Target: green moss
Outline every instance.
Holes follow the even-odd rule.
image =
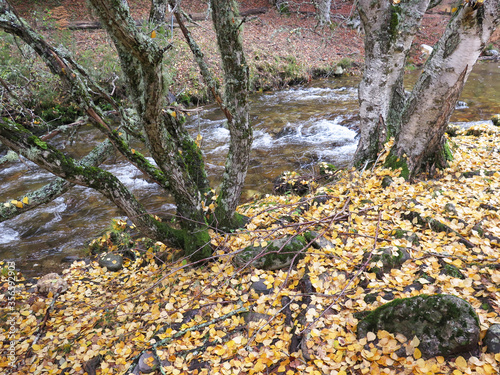
[[[443,150],[442,151],[444,160],[448,161],[452,161],[453,159],[453,154],[448,141],[446,141],[443,146]]]
[[[401,169],[401,173],[400,176],[406,179],[408,179],[410,175],[409,169],[407,163],[406,158],[402,157],[399,157],[391,152],[389,156],[386,159],[384,166],[391,169],[395,170],[397,169]]]
[[[391,7],[390,29],[390,36],[392,40],[394,40],[398,37],[399,23],[401,18],[401,14],[402,12],[401,7],[396,4],[392,4]]]

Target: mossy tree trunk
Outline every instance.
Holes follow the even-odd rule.
[[[212,16],[223,66],[225,82],[224,93],[224,106],[226,110],[227,124],[230,134],[229,150],[226,158],[225,169],[215,211],[216,225],[221,228],[231,228],[238,227],[241,223],[241,217],[235,213],[247,171],[253,135],[249,120],[249,105],[248,101],[249,85],[249,70],[245,57],[241,40],[242,22],[238,17],[237,3],[233,0],[212,0]]]
[[[63,50],[52,47],[24,21],[16,16],[5,0],[0,0],[0,29],[18,36],[39,54],[54,74],[58,75],[94,125],[107,136],[114,147],[147,176],[156,182],[175,198],[181,229],[174,229],[152,218],[131,193],[113,175],[84,163],[78,163],[40,140],[18,125],[3,119],[0,126],[2,142],[42,167],[72,183],[87,186],[99,191],[124,211],[144,235],[160,241],[172,240],[180,244],[193,261],[205,259],[211,255],[210,239],[203,204],[206,194],[210,189],[201,151],[184,126],[184,119],[180,111],[166,111],[166,86],[163,56],[172,47],[152,32],[156,25],[149,23],[149,30],[138,29],[130,14],[126,0],[88,0],[115,44],[126,81],[128,94],[137,116],[130,117],[125,110],[93,82],[87,73]],[[226,101],[235,121],[229,123],[232,138],[226,171],[219,198],[219,206],[224,208],[220,214],[223,222],[234,222],[234,211],[238,202],[247,167],[251,140],[251,132],[248,119],[248,72],[239,38],[239,27],[231,29],[227,26],[218,30],[229,34],[223,36],[227,46],[221,49],[224,65],[233,63],[233,68],[226,69],[227,88]],[[120,114],[121,127],[112,129],[90,95],[96,92],[106,99]],[[142,154],[131,149],[127,142],[128,137],[134,137],[144,142],[156,165],[151,164]],[[152,0],[151,22],[163,22],[162,14],[166,5],[166,0]],[[223,14],[213,16],[224,24],[239,22],[222,6]]]
[[[425,12],[431,0],[417,0],[403,1],[397,5],[385,0],[360,0],[358,4],[358,10],[365,34],[365,61],[363,77],[359,87],[360,119],[360,139],[355,156],[355,164],[361,166],[366,162],[374,162],[384,143],[399,130],[399,123],[393,119],[393,114],[402,108],[405,98],[403,83],[403,77],[406,61],[415,35]]]
[[[386,164],[391,167],[402,168],[404,177],[410,177],[420,172],[431,170],[435,167],[444,167],[450,155],[445,145],[445,130],[467,77],[489,38],[499,22],[499,1],[490,0],[463,5],[454,13],[442,37],[436,45],[410,95],[406,95],[403,88],[403,75],[410,47],[423,15],[428,8],[436,5],[441,1],[411,0],[398,2],[361,0],[358,7],[365,30],[365,69],[359,90],[360,110],[360,139],[355,156],[355,163],[358,167],[375,162],[385,142],[394,137],[395,143]]]

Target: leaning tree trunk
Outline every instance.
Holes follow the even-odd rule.
[[[154,42],[153,37],[142,33],[137,29],[125,3],[119,0],[90,0],[107,32],[111,35],[119,55],[123,71],[126,78],[128,91],[140,119],[140,127],[144,134],[151,155],[160,169],[167,177],[170,183],[170,190],[175,199],[181,226],[184,230],[185,250],[192,260],[201,260],[211,255],[210,239],[202,205],[202,193],[208,190],[208,180],[199,148],[187,132],[177,114],[165,113],[166,101],[163,65],[163,55],[167,48],[161,48]]]
[[[355,165],[361,166],[365,163],[373,163],[388,138],[395,136],[399,128],[398,121],[391,116],[401,110],[405,99],[405,95],[403,87],[403,77],[406,61],[412,42],[420,24],[424,13],[429,6],[430,0],[412,0],[394,4],[390,1],[382,0],[359,0],[358,9],[365,33],[365,63],[362,81],[359,86],[360,120],[360,138],[355,156]]]
[[[212,16],[217,36],[217,40],[222,59],[225,80],[224,105],[227,110],[226,115],[230,138],[229,150],[226,159],[225,169],[214,215],[217,222],[217,226],[224,229],[237,227],[242,224],[241,217],[235,213],[239,201],[249,162],[249,157],[253,136],[249,120],[249,105],[248,101],[249,85],[249,70],[245,57],[241,40],[241,30],[242,22],[237,18],[238,14],[236,1],[230,0],[212,0]]]
[[[444,167],[450,155],[445,143],[445,132],[451,115],[469,74],[493,32],[500,22],[500,2],[496,0],[485,0],[484,3],[468,3],[456,12],[438,43],[434,47],[433,52],[424,67],[424,71],[419,78],[401,114],[401,129],[397,136],[388,163],[403,168],[404,175],[409,176],[422,172]]]

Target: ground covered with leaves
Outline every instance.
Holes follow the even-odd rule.
[[[110,272],[95,263],[76,262],[62,274],[69,287],[64,293],[42,295],[33,291],[33,284],[18,275],[14,294],[6,273],[2,274],[0,303],[6,308],[9,295],[15,296],[13,309],[3,309],[0,336],[0,367],[3,373],[38,374],[120,374],[131,372],[141,356],[146,364],[162,363],[156,374],[379,374],[497,374],[500,370],[500,354],[488,354],[480,344],[475,352],[447,358],[440,357],[424,359],[418,349],[418,339],[382,331],[370,333],[362,340],[356,337],[357,313],[371,310],[395,298],[441,293],[459,296],[469,302],[478,314],[483,335],[491,324],[500,322],[500,231],[499,227],[500,193],[500,150],[497,143],[499,128],[484,123],[450,138],[455,158],[450,167],[433,178],[408,183],[394,171],[381,168],[332,172],[330,183],[310,182],[311,191],[302,197],[292,194],[267,196],[239,207],[239,212],[252,218],[246,228],[227,235],[212,233],[214,256],[208,263],[193,267],[184,259],[176,259],[175,251],[159,243],[146,249],[143,241],[137,240],[132,247],[142,254],[137,260],[128,262],[120,272]],[[277,270],[258,270],[249,263],[236,266],[232,258],[248,245],[264,246],[273,239],[315,230],[331,244],[320,249],[306,246],[287,268]],[[376,256],[381,248],[406,249],[410,256],[400,267],[382,270]],[[15,344],[16,368],[9,367],[8,348],[13,340]],[[96,242],[104,243],[110,239],[105,236]]]

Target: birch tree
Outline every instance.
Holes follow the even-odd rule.
[[[395,142],[386,161],[387,165],[394,168],[402,168],[402,175],[407,178],[422,172],[444,167],[451,156],[444,137],[448,121],[465,83],[474,65],[500,20],[500,2],[496,0],[464,1],[453,14],[441,38],[436,44],[411,93],[406,95],[403,85],[404,69],[411,45],[426,10],[438,4],[441,0],[359,0],[358,9],[365,32],[365,64],[363,78],[359,88],[360,114],[360,139],[355,156],[355,165],[362,166],[375,161],[385,142],[394,136]]]
[[[134,165],[175,199],[180,227],[172,227],[150,215],[144,207],[116,177],[96,166],[105,158],[108,147],[100,147],[99,158],[76,160],[64,154],[46,142],[42,141],[20,125],[7,118],[0,119],[0,141],[18,153],[71,184],[76,184],[96,189],[123,210],[144,236],[163,242],[173,242],[183,247],[194,262],[211,256],[211,250],[205,201],[211,188],[209,184],[201,151],[197,143],[186,130],[182,116],[173,111],[167,111],[164,55],[171,52],[171,45],[161,45],[154,36],[155,23],[162,22],[167,0],[153,0],[150,15],[150,29],[138,29],[130,14],[127,2],[123,0],[93,0],[89,1],[114,43],[126,81],[127,93],[134,108],[135,116],[131,116],[89,77],[83,68],[64,50],[51,45],[14,12],[6,0],[0,0],[0,28],[20,38],[34,49],[54,74],[58,76],[96,128],[105,134],[109,142]],[[221,222],[227,228],[242,222],[235,213],[246,172],[252,135],[248,120],[248,70],[242,50],[240,37],[241,27],[235,2],[229,1],[221,5],[216,1],[212,9],[217,33],[222,34],[221,56],[226,74],[226,111],[235,121],[229,124],[231,139],[223,181],[217,202],[221,208],[212,213],[213,223]],[[114,130],[92,98],[95,92],[109,102],[120,115],[120,127]],[[154,161],[150,162],[145,156],[129,147],[128,141],[133,138],[142,141]]]

